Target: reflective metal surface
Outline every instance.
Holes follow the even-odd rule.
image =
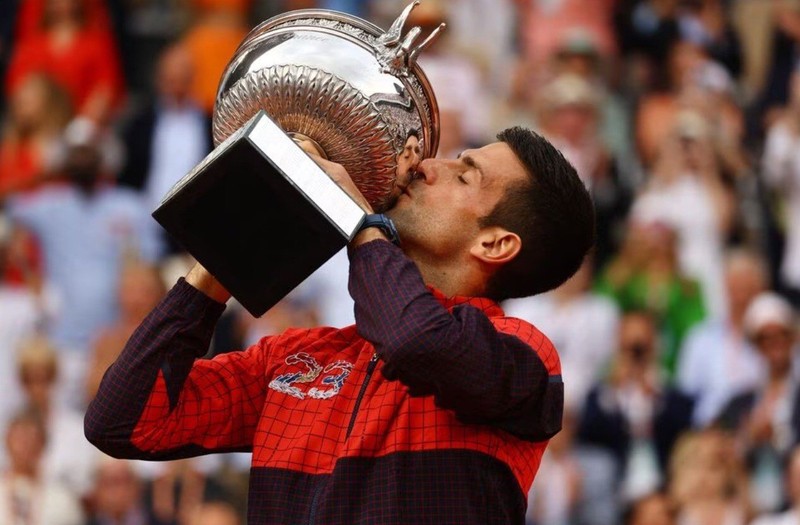
[[[286,132],[302,134],[313,139],[330,159],[343,165],[369,202],[378,210],[384,208],[393,194],[399,170],[408,170],[402,158],[407,145],[418,141],[422,158],[435,156],[439,139],[439,118],[436,100],[427,79],[415,61],[420,53],[435,40],[443,25],[418,44],[421,29],[414,27],[403,36],[405,21],[419,1],[408,6],[387,32],[362,19],[342,13],[318,9],[294,11],[269,19],[252,30],[239,47],[221,79],[213,119],[214,139],[219,143],[241,126],[260,109],[264,109]]]

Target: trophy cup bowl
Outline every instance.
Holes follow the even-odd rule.
[[[427,79],[417,64],[418,55],[436,39],[444,24],[418,43],[421,31],[417,26],[402,34],[407,18],[419,2],[410,3],[386,33],[367,21],[344,13],[315,9],[289,12],[267,20],[251,31],[238,48],[221,79],[213,116],[214,150],[171,189],[152,216],[254,316],[263,314],[351,240],[366,216],[365,211],[294,142],[300,139],[310,142],[320,155],[343,165],[374,211],[387,210],[409,180],[414,160],[436,156],[439,133],[438,105]]]
[[[444,24],[417,45],[421,30],[417,27],[402,35],[408,17],[419,1],[408,6],[387,32],[367,21],[344,13],[319,9],[297,10],[273,17],[254,28],[239,46],[220,80],[213,118],[214,142],[220,143],[244,124],[259,110],[264,110],[286,133],[311,141],[322,156],[343,165],[368,202],[378,211],[385,209],[393,196],[399,170],[405,169],[398,161],[409,140],[414,142],[422,158],[435,157],[439,139],[439,119],[437,102],[428,80],[417,63],[418,55],[436,39]]]

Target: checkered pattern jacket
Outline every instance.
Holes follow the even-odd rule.
[[[524,524],[526,497],[549,438],[560,429],[563,395],[559,359],[551,343],[535,327],[505,315],[497,304],[481,298],[446,298],[425,286],[415,265],[390,243],[375,240],[351,252],[350,290],[356,305],[356,326],[289,331],[266,339],[247,349],[201,360],[223,307],[181,280],[135,332],[119,359],[109,368],[85,419],[87,439],[111,456],[162,461],[220,451],[249,451],[253,453],[248,506],[248,524]]]

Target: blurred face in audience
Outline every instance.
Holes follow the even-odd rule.
[[[624,315],[620,320],[619,334],[620,354],[620,359],[632,365],[632,370],[641,373],[646,371],[655,358],[656,329],[652,318],[643,313],[633,312]]]
[[[668,59],[670,72],[670,78],[675,89],[682,89],[693,82],[693,74],[702,63],[707,59],[701,48],[694,44],[686,41],[678,41],[672,48]]]
[[[191,56],[185,48],[179,46],[175,46],[170,48],[163,54],[159,63],[157,79],[157,88],[160,96],[170,101],[180,103],[189,98],[192,89],[195,71]]]
[[[28,419],[20,419],[11,423],[6,433],[6,444],[10,466],[13,472],[30,476],[35,476],[45,445],[44,429],[38,422]]]
[[[94,187],[101,174],[101,155],[97,148],[91,145],[82,145],[69,148],[64,164],[63,170],[65,175],[75,186],[84,191],[91,191]]]
[[[731,314],[736,317],[743,315],[750,302],[766,288],[766,275],[758,260],[748,254],[735,254],[727,261],[725,278],[728,301]]]
[[[790,328],[778,323],[769,323],[759,329],[753,336],[753,341],[765,359],[771,373],[782,376],[791,369],[792,363],[792,353],[795,341],[795,332]]]
[[[39,409],[43,409],[48,406],[52,389],[55,383],[56,375],[55,367],[44,363],[30,363],[21,367],[20,374],[20,380],[26,396],[31,404]]]
[[[98,514],[104,514],[114,517],[121,517],[139,504],[141,494],[139,482],[129,463],[119,460],[109,460],[100,464],[95,481],[94,501]]]
[[[550,110],[549,116],[547,119],[547,127],[550,132],[559,137],[571,143],[576,144],[589,139],[593,136],[597,128],[597,113],[591,104],[582,102],[561,105]]]
[[[686,436],[679,442],[672,455],[670,469],[671,476],[670,491],[679,504],[720,501],[729,497],[735,488],[734,474],[740,460],[733,450],[726,442],[727,437],[715,431],[705,431]]]
[[[677,271],[677,243],[678,239],[675,230],[666,224],[660,223],[652,223],[645,226],[646,232],[642,240],[645,246],[648,256],[646,260],[648,268],[655,270],[659,270],[666,273],[673,273]]]

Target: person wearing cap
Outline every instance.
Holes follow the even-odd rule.
[[[757,386],[732,397],[718,419],[718,424],[722,427],[736,432],[744,442],[752,459],[753,473],[760,481],[759,485],[773,488],[767,494],[756,494],[756,505],[762,508],[775,508],[782,503],[780,490],[773,490],[781,485],[780,465],[785,465],[791,451],[798,443],[798,431],[800,423],[800,383],[793,373],[793,360],[796,348],[797,336],[795,313],[787,300],[773,292],[764,292],[755,298],[746,311],[744,322],[745,335],[751,340],[766,363],[767,371],[765,379]]]

